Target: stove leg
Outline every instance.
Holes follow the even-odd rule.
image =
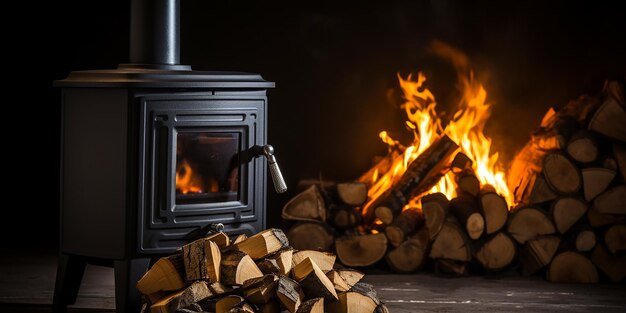
[[[136,313],[140,311],[141,307],[141,300],[140,295],[135,286],[137,282],[149,268],[150,258],[140,258],[142,259],[119,260],[114,261],[115,283],[115,293],[116,309],[117,313]]]
[[[59,256],[53,303],[52,313],[62,313],[66,311],[67,305],[74,304],[76,300],[86,265],[86,260],[79,256],[62,253]]]

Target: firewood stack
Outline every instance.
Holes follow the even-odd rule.
[[[190,243],[182,247],[177,254],[159,259],[137,283],[137,287],[144,297],[144,307],[142,312],[159,313],[193,313],[200,312],[233,313],[250,312],[277,313],[287,311],[291,313],[356,312],[379,313],[388,312],[386,307],[378,298],[371,285],[360,282],[365,274],[335,264],[335,254],[308,250],[296,250],[291,247],[284,233],[278,229],[269,229],[249,238],[242,235],[232,241],[225,233],[217,233]]]
[[[368,182],[373,172],[382,173],[391,170],[392,161],[399,155],[391,153],[379,162],[356,182],[338,183],[310,180],[300,182],[301,192],[284,206],[281,217],[291,226],[286,235],[296,249],[335,251],[340,262],[346,266],[361,267],[370,266],[384,259],[391,270],[406,273],[427,267],[442,275],[463,275],[473,271],[482,273],[518,269],[524,276],[546,271],[547,280],[559,282],[597,282],[601,276],[596,268],[611,281],[623,281],[626,276],[626,122],[623,86],[616,82],[606,82],[602,99],[584,96],[558,109],[550,109],[528,143],[516,157],[509,172],[508,183],[515,197],[516,205],[510,209],[505,199],[491,185],[482,185],[472,167],[472,161],[457,149],[457,145],[444,135],[407,166],[407,170],[386,193],[375,199],[368,198]],[[456,183],[456,198],[449,200],[443,193],[427,193],[447,171],[453,171]],[[419,205],[409,202],[418,195]]]

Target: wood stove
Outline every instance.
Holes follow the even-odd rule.
[[[267,89],[275,86],[256,74],[233,72],[212,72],[192,71],[190,67],[179,64],[179,2],[175,0],[134,0],[131,6],[131,64],[122,64],[115,70],[76,71],[54,85],[62,88],[61,220],[60,257],[54,299],[54,312],[64,311],[67,304],[74,304],[85,266],[89,262],[112,265],[115,269],[116,305],[118,312],[138,312],[140,300],[135,287],[136,282],[147,269],[151,258],[173,252],[183,244],[210,231],[224,230],[230,235],[255,233],[265,228],[266,176],[266,158],[277,191],[282,192],[286,189],[273,154],[273,147],[267,145]]]

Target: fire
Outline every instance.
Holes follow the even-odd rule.
[[[366,207],[379,197],[395,183],[406,170],[408,165],[414,160],[439,137],[444,134],[457,143],[461,149],[473,162],[473,167],[477,177],[482,185],[492,185],[500,195],[506,199],[509,205],[513,204],[512,195],[505,181],[505,173],[498,161],[498,153],[491,153],[491,139],[484,134],[484,126],[490,115],[492,106],[487,100],[487,93],[483,85],[479,83],[471,72],[467,75],[458,74],[462,89],[462,97],[460,101],[458,110],[444,128],[436,110],[437,103],[433,94],[424,84],[426,80],[425,74],[419,72],[416,79],[410,74],[406,79],[398,74],[398,79],[405,101],[401,107],[405,110],[407,117],[406,125],[415,136],[410,146],[404,147],[397,141],[391,138],[386,131],[380,132],[380,138],[389,145],[390,154],[386,157],[393,159],[391,169],[385,173],[375,172],[370,181],[371,186],[368,192],[370,202]],[[448,172],[429,192],[443,192],[450,200],[456,196],[454,173]],[[419,196],[408,202],[404,209],[419,209]]]
[[[202,185],[202,180],[200,176],[196,175],[193,171],[191,166],[187,161],[183,159],[180,166],[177,170],[176,175],[176,190],[182,194],[195,193],[202,193],[203,191],[201,187]]]

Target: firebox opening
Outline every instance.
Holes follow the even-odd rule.
[[[178,132],[176,143],[176,204],[211,203],[233,201],[239,200],[239,166],[240,162],[239,153],[240,133],[191,132]]]

